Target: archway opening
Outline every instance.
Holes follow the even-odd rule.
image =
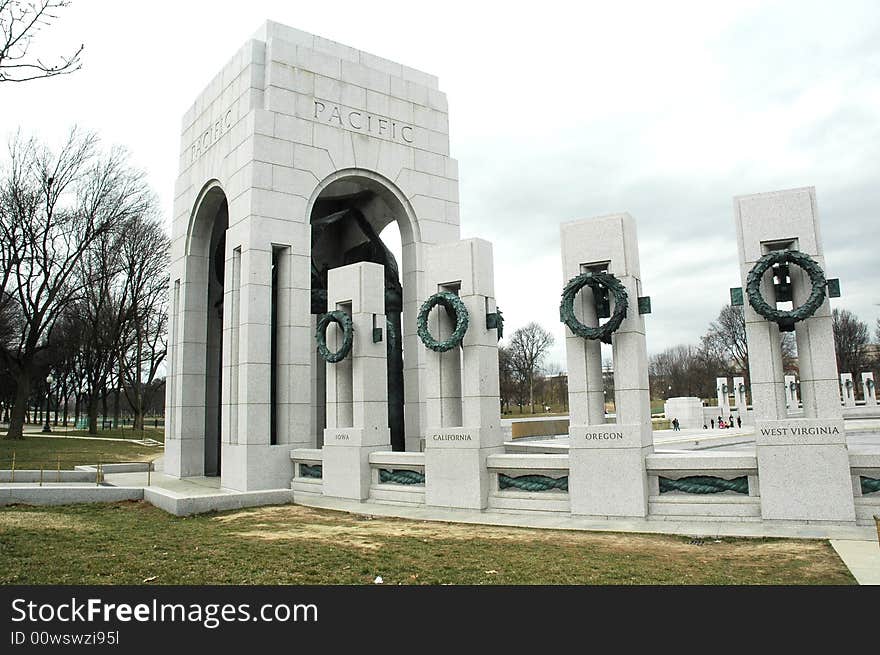
[[[203,203],[206,225],[210,232],[210,237],[207,241],[206,302],[205,379],[204,472],[205,476],[219,476],[221,469],[221,405],[223,330],[223,312],[226,232],[228,225],[228,207],[225,195],[218,189],[210,199],[206,197]]]
[[[405,405],[403,352],[404,348],[403,313],[405,302],[416,298],[404,298],[404,277],[413,270],[412,254],[407,252],[407,245],[413,242],[412,228],[405,209],[391,190],[380,182],[371,178],[353,175],[335,180],[324,188],[314,202],[310,218],[312,229],[311,293],[313,314],[318,315],[327,311],[327,271],[345,265],[366,261],[383,265],[385,270],[386,335],[388,378],[388,420],[393,450],[402,451],[406,449],[404,410]],[[317,443],[322,443],[323,430],[326,425],[326,364],[319,358],[315,358],[313,425],[316,431]]]

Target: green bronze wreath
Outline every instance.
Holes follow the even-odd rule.
[[[422,304],[417,317],[417,334],[427,348],[436,352],[444,352],[453,348],[461,343],[469,325],[469,315],[466,307],[458,296],[450,292],[440,292],[431,296]],[[430,311],[438,305],[443,306],[450,315],[455,318],[455,329],[448,339],[438,342],[429,332],[427,322]]]
[[[768,253],[760,258],[748,274],[746,290],[750,304],[756,312],[765,318],[776,323],[790,331],[796,323],[812,316],[825,300],[826,292],[826,278],[819,264],[808,255],[797,250],[781,250]],[[760,286],[763,275],[772,265],[790,262],[798,266],[809,275],[812,288],[810,296],[804,304],[790,311],[778,310],[766,302],[761,293]]]
[[[342,310],[336,310],[322,315],[318,320],[315,337],[316,337],[318,353],[323,359],[329,363],[338,363],[347,357],[351,351],[353,340],[353,324],[350,316]],[[332,322],[337,323],[341,328],[343,332],[343,341],[341,346],[338,351],[332,352],[327,348],[326,337],[326,332],[328,325]]]
[[[611,335],[619,328],[627,313],[628,305],[628,295],[625,287],[613,274],[606,272],[587,272],[572,278],[566,285],[563,291],[560,307],[560,320],[567,325],[573,333],[583,338],[592,340],[599,339],[606,343],[610,343]],[[614,312],[606,323],[597,327],[589,327],[580,322],[574,315],[574,299],[578,292],[587,285],[596,293],[602,285],[611,292],[614,298]]]

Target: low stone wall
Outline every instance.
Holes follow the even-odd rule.
[[[425,452],[401,452],[381,451],[369,454],[371,474],[370,500],[375,502],[411,505],[425,503]]]
[[[569,454],[498,454],[487,457],[487,466],[490,477],[490,489],[488,503],[489,509],[530,511],[570,512],[570,500],[568,491],[569,461]]]
[[[857,524],[862,525],[875,525],[874,516],[880,516],[880,453],[850,453],[850,463]]]
[[[843,409],[843,417],[846,419],[861,419],[880,418],[880,405],[867,406],[863,405],[855,405],[857,406],[845,407]]]
[[[291,482],[291,489],[296,492],[320,495],[323,491],[323,454],[322,449],[308,449],[303,448],[291,450],[290,457],[294,465],[294,476]]]
[[[101,464],[101,473],[108,474],[134,472],[146,472],[150,470],[154,470],[152,462],[128,462],[124,463]],[[97,469],[97,465],[87,465],[85,466],[76,466],[74,471],[84,471],[91,472],[93,476]]]
[[[754,521],[761,521],[757,456],[734,453],[716,453],[695,452],[691,453],[655,453],[646,458],[649,489],[649,518],[660,520]]]
[[[267,505],[294,503],[294,490],[272,490],[248,492],[232,492],[185,497],[157,487],[141,489],[144,500],[176,516],[185,516],[216,511],[222,511]]]
[[[78,470],[44,470],[18,469],[14,471],[10,470],[0,470],[0,483],[39,483],[41,479],[45,483],[95,483],[97,473],[96,469],[86,470]]]
[[[0,506],[17,504],[36,505],[59,505],[89,503],[109,503],[130,500],[142,500],[144,496],[144,489],[132,487],[94,486],[68,486],[55,484],[50,486],[19,486],[13,485],[0,488]]]

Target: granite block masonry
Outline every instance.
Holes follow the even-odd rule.
[[[681,429],[700,429],[704,424],[702,402],[700,398],[694,397],[675,397],[667,399],[664,403],[664,410],[667,420],[678,419]]]
[[[643,298],[635,220],[624,213],[563,224],[563,270],[567,280],[565,313],[570,413],[570,455],[547,455],[528,467],[505,460],[499,412],[498,343],[503,323],[495,301],[492,246],[483,239],[460,239],[457,164],[449,155],[448,108],[435,76],[269,21],[227,62],[184,115],[172,230],[165,472],[175,477],[220,476],[220,487],[272,499],[292,484],[294,461],[308,468],[292,491],[359,501],[422,503],[445,508],[562,511],[578,516],[621,517],[669,516],[670,505],[717,516],[732,496],[681,502],[665,493],[657,470],[648,477],[645,460],[653,452],[643,311],[650,312],[650,298]],[[738,413],[758,425],[756,464],[734,468],[748,478],[748,503],[731,516],[762,516],[765,520],[854,522],[853,481],[843,432],[840,381],[836,364],[813,188],[738,197],[735,201],[739,260],[749,302],[744,308],[753,412],[747,412],[743,377],[719,380],[719,403],[711,414],[729,416],[731,391]],[[336,311],[353,324],[351,353],[338,359],[316,346],[315,332]],[[781,365],[780,330],[794,330],[798,347],[802,409]],[[600,339],[612,345],[616,422],[606,423]],[[698,416],[698,400],[669,401],[685,428]],[[399,262],[382,241],[382,231],[394,222],[403,244]],[[776,301],[809,308],[796,317],[777,315]],[[872,377],[861,376],[866,398],[876,404]],[[717,469],[700,470],[698,457],[685,472],[718,477]],[[329,326],[327,346],[340,347],[338,327]],[[414,492],[398,494],[391,484],[412,485]],[[669,490],[671,494],[707,493],[680,488]],[[395,465],[416,476],[394,475]]]
[[[629,307],[619,328],[611,335],[614,375],[616,423],[605,424],[605,403],[600,344],[598,339],[587,339],[573,332],[570,326],[566,326],[566,352],[569,375],[570,440],[569,463],[570,467],[569,488],[572,515],[645,517],[648,510],[648,490],[645,457],[653,451],[644,319],[637,311],[637,299],[641,294],[639,255],[635,220],[628,214],[617,214],[566,223],[561,226],[563,274],[566,281],[586,273],[609,273],[615,276],[625,288]],[[591,328],[599,325],[599,302],[605,302],[589,287],[584,287],[574,299],[574,316],[581,324]]]
[[[725,420],[730,416],[730,392],[729,379],[726,377],[718,377],[716,380],[717,405],[720,413],[719,415]]]
[[[786,405],[790,412],[797,413],[800,408],[800,400],[798,396],[797,385],[797,378],[793,375],[784,375],[784,389]]]
[[[840,373],[840,391],[844,407],[855,407],[856,403],[855,396],[855,388],[852,373]]]
[[[823,301],[805,319],[796,321],[772,320],[757,311],[756,301],[751,297],[744,307],[752,396],[757,432],[756,450],[758,465],[762,515],[763,519],[850,522],[855,522],[854,500],[850,480],[849,459],[844,432],[829,301],[823,294]],[[815,189],[805,188],[735,197],[734,208],[738,249],[743,288],[747,287],[750,272],[775,251],[794,251],[805,254],[823,272],[825,264],[819,227]],[[772,309],[778,300],[790,299],[794,308],[803,307],[817,287],[805,270],[789,261],[769,267],[758,281],[760,295]],[[794,329],[799,357],[800,387],[804,418],[788,418],[789,405],[797,410],[796,399],[783,373],[780,329]]]
[[[350,315],[353,328],[351,354],[338,362],[328,363],[326,376],[327,426],[324,430],[323,457],[323,494],[330,496],[360,500],[368,499],[371,477],[369,453],[390,449],[390,432],[388,427],[386,346],[383,340],[374,340],[374,329],[385,330],[384,272],[382,266],[368,261],[331,269],[328,278],[328,307]],[[335,352],[344,344],[342,330],[334,324],[329,327],[335,334],[327,337],[328,349]]]
[[[477,238],[439,245],[427,249],[426,279],[432,293],[452,293],[459,299],[468,316],[467,328],[458,344],[445,351],[426,350],[425,386],[427,405],[427,426],[424,445],[426,486],[425,501],[427,505],[475,509],[487,507],[490,479],[486,464],[488,456],[504,452],[500,419],[497,329],[488,327],[487,315],[496,312],[492,248],[489,242]],[[438,341],[454,337],[456,322],[447,310],[438,305],[428,316],[429,333]]]
[[[863,394],[866,406],[876,406],[877,402],[876,391],[873,372],[861,372]]]
[[[325,311],[328,270],[365,260],[385,266],[388,318],[406,316],[388,360],[388,374],[402,390],[388,407],[398,449],[418,450],[426,427],[425,369],[428,357],[416,338],[415,313],[427,290],[425,251],[430,246],[459,240],[457,163],[449,157],[447,100],[435,76],[277,23],[267,22],[222,67],[183,116],[172,230],[167,395],[166,472],[177,477],[220,476],[223,488],[244,491],[287,488],[293,475],[290,449],[321,447],[327,425],[327,365],[317,359],[313,337],[318,316]],[[397,262],[378,242],[378,233],[394,220],[401,234],[402,262]]]

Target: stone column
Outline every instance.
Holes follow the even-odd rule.
[[[639,258],[635,220],[628,214],[617,214],[566,223],[561,226],[563,273],[566,281],[584,272],[605,270],[615,275],[627,290],[629,306],[626,318],[612,336],[614,369],[616,424],[604,424],[604,400],[598,341],[581,339],[566,328],[567,363],[570,372],[577,371],[577,379],[570,379],[569,398],[571,416],[569,461],[570,467],[569,489],[572,515],[646,517],[648,493],[645,457],[653,451],[644,319],[638,312],[638,298],[641,293]],[[577,295],[582,301],[575,301],[575,316],[585,325],[594,326],[598,324],[592,290],[586,288]]]
[[[800,408],[799,399],[797,391],[797,378],[793,375],[784,375],[784,389],[786,401],[786,405],[790,412],[797,412]]]
[[[805,418],[787,418],[779,330],[778,326],[757,313],[748,302],[744,306],[756,427],[756,442],[762,515],[764,519],[853,522],[855,518],[849,462],[838,390],[836,362],[828,299],[810,317],[795,324],[798,349],[802,398]],[[798,189],[735,197],[734,205],[742,283],[745,290],[749,272],[760,257],[773,250],[793,249],[808,254],[821,268],[825,266],[818,222],[814,188]],[[811,292],[808,277],[793,263],[788,267],[794,307],[802,305]],[[768,270],[762,279],[761,292],[768,304],[775,305],[772,270]]]
[[[722,418],[726,421],[730,414],[729,393],[730,395],[729,379],[725,377],[718,377],[716,380],[716,389],[719,411]]]
[[[328,364],[326,381],[327,397],[327,426],[324,431],[323,460],[323,495],[360,500],[368,499],[371,477],[368,457],[373,451],[390,450],[390,433],[387,416],[387,380],[384,285],[384,268],[378,264],[362,262],[329,270],[328,275],[328,309],[345,311],[351,315],[354,331],[353,345],[350,356],[335,364]],[[341,345],[342,331],[333,323],[328,329],[327,347],[333,351]],[[374,341],[374,328],[381,328],[382,340]]]
[[[744,377],[734,377],[733,382],[734,400],[736,409],[741,418],[745,420],[747,409],[745,381]]]
[[[840,390],[843,401],[843,406],[848,407],[855,407],[855,390],[852,373],[842,373],[840,376]]]
[[[469,325],[461,344],[441,354],[427,349],[425,381],[427,425],[425,435],[426,505],[476,509],[486,508],[490,482],[485,460],[489,455],[503,452],[503,437],[500,427],[497,330],[487,328],[487,314],[495,312],[492,246],[489,242],[479,239],[468,239],[426,248],[426,274],[428,294],[444,291],[456,293],[468,310]],[[438,307],[432,310],[428,325],[436,340],[448,339],[454,327],[444,308]]]
[[[866,406],[876,406],[877,402],[875,385],[874,381],[873,372],[864,372],[861,374],[863,390]]]

